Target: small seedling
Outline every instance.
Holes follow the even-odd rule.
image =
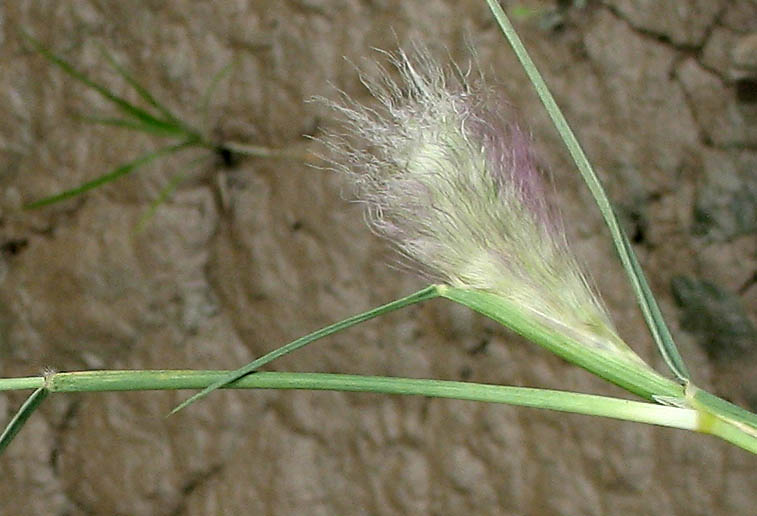
[[[205,131],[201,131],[182,119],[161,102],[142,85],[106,50],[102,49],[103,56],[118,74],[137,94],[146,106],[142,107],[119,95],[75,68],[72,64],[53,52],[28,33],[22,32],[25,39],[33,49],[55,66],[80,83],[96,92],[111,104],[118,112],[112,116],[80,116],[82,120],[95,124],[117,127],[127,130],[145,133],[157,137],[170,139],[171,143],[148,152],[128,162],[119,165],[112,170],[96,178],[71,189],[25,204],[24,209],[35,209],[44,207],[76,197],[134,172],[159,158],[175,155],[189,149],[205,149],[221,159],[229,160],[231,156],[247,156],[265,158],[302,160],[301,156],[285,151],[230,141],[216,141],[208,137]],[[186,176],[183,172],[174,176],[159,194],[139,223],[140,228],[148,220],[158,207],[170,197]],[[222,68],[212,79],[202,98],[201,109],[207,122],[210,98],[221,79],[228,74],[232,67],[231,63]]]

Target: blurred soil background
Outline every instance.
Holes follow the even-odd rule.
[[[138,99],[99,51],[104,46],[154,94],[180,115],[216,138],[312,153],[320,147],[304,138],[338,126],[331,112],[305,100],[317,95],[336,98],[336,88],[371,103],[352,63],[375,75],[376,48],[391,50],[421,40],[440,59],[470,60],[469,43],[532,128],[540,159],[555,179],[552,195],[562,211],[577,254],[593,277],[626,340],[649,362],[664,371],[589,194],[483,1],[326,0],[178,2],[94,0],[64,1],[16,0],[0,2],[0,375],[38,375],[43,369],[234,368],[306,332],[419,289],[422,281],[390,267],[395,254],[368,230],[341,177],[294,161],[247,158],[193,162],[201,150],[169,158],[74,200],[35,211],[21,211],[22,204],[71,188],[161,144],[160,139],[83,122],[78,115],[112,112],[111,107],[33,52],[17,31],[22,27],[84,71],[133,100]],[[328,392],[221,392],[171,418],[163,418],[188,392],[61,395],[48,400],[0,460],[0,513],[9,515],[402,514],[469,515],[748,515],[757,507],[757,458],[709,436],[521,408],[418,398]],[[757,3],[752,0],[510,1],[505,5],[614,200],[697,384],[757,411]],[[438,300],[374,321],[277,361],[269,369],[443,378],[622,395],[618,390],[463,308]],[[179,173],[187,177],[139,233],[135,226],[161,191]],[[5,423],[22,402],[25,393],[0,395],[0,419]],[[217,71],[233,63],[217,86],[205,117],[201,100]]]

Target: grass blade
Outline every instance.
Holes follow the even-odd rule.
[[[128,119],[113,117],[102,117],[87,115],[79,115],[77,118],[88,123],[106,125],[152,134],[163,136],[180,136],[185,135],[184,131],[174,128],[161,127],[144,123],[138,120]]]
[[[504,11],[497,0],[486,0],[503,33],[508,40],[555,126],[568,149],[571,156],[593,196],[606,222],[623,266],[629,277],[634,291],[646,322],[659,349],[668,366],[679,381],[685,383],[690,379],[690,375],[675,344],[632,248],[619,223],[617,217],[601,184],[585,154],[543,79],[518,36]]]
[[[627,269],[628,274],[633,283],[634,278],[638,278],[638,285],[634,283],[634,289],[647,324],[661,354],[671,370],[678,379],[686,384],[690,379],[690,374],[677,348],[654,296],[647,282],[643,271],[625,233],[621,230],[620,235],[627,254],[632,273]]]
[[[391,302],[376,308],[348,318],[311,333],[274,350],[246,365],[230,373],[183,402],[172,410],[169,415],[173,414],[206,396],[215,390],[223,387],[249,374],[266,364],[280,357],[303,347],[310,343],[386,313],[423,301],[439,297],[438,286],[432,285],[408,296]]]
[[[189,134],[183,126],[179,123],[159,119],[143,109],[136,106],[119,96],[100,84],[92,80],[84,74],[75,69],[73,66],[62,58],[53,53],[32,36],[25,32],[22,33],[36,51],[46,58],[48,61],[57,66],[67,74],[87,86],[96,91],[103,97],[125,113],[141,121],[147,125],[152,125],[165,131],[171,131]]]
[[[143,155],[136,159],[120,166],[112,171],[72,189],[60,193],[25,205],[24,209],[34,209],[50,205],[82,194],[92,189],[117,179],[133,171],[139,167],[148,163],[161,156],[176,152],[188,146],[192,145],[197,142],[192,140],[188,140],[180,143],[161,148]]]
[[[134,229],[134,233],[138,234],[142,232],[146,226],[147,222],[154,216],[158,208],[172,196],[179,186],[186,178],[189,172],[183,172],[173,176],[165,187],[161,189],[157,197],[150,204],[150,205],[140,218]],[[197,165],[208,158],[204,156],[191,160],[184,168],[188,168]]]
[[[134,79],[132,75],[124,68],[119,64],[112,54],[107,51],[104,47],[101,47],[101,52],[111,65],[134,89],[144,101],[155,108],[169,121],[174,123],[178,126],[184,127],[184,124],[165,106],[155,99],[155,98],[150,92]],[[190,133],[195,131],[186,131]]]
[[[141,233],[144,229],[149,221],[153,218],[159,207],[171,197],[178,187],[186,178],[187,174],[185,173],[181,173],[173,176],[165,187],[163,187],[156,198],[150,204],[148,208],[140,217],[136,225],[134,232],[137,234]]]
[[[215,73],[203,95],[200,106],[200,111],[206,123],[208,122],[210,101],[215,90],[221,81],[233,68],[235,61],[231,61],[220,69],[219,71]]]
[[[11,420],[0,436],[0,456],[3,452],[18,433],[29,418],[40,405],[48,395],[49,391],[44,387],[40,387],[35,390],[24,403],[16,414]]]

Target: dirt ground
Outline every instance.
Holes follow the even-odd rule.
[[[38,375],[43,369],[232,368],[319,327],[417,290],[423,281],[390,267],[394,252],[368,230],[341,177],[298,162],[256,158],[194,162],[208,152],[194,150],[161,161],[75,200],[34,211],[20,210],[22,204],[77,185],[162,144],[161,139],[83,122],[78,115],[110,113],[109,105],[31,51],[17,30],[23,28],[116,92],[138,99],[99,51],[104,46],[158,98],[213,137],[301,152],[319,150],[306,137],[337,125],[331,112],[306,100],[314,96],[337,97],[337,89],[370,103],[352,63],[370,72],[381,50],[423,41],[439,59],[469,60],[471,47],[530,125],[576,252],[596,283],[624,338],[648,361],[664,371],[591,198],[483,1],[327,0],[176,2],[94,0],[64,1],[13,0],[0,3],[0,376]],[[64,395],[50,398],[0,460],[0,513],[10,515],[391,514],[482,515],[749,515],[757,504],[757,457],[713,438],[678,431],[529,409],[433,399],[333,392],[223,392],[170,418],[163,417],[188,392]],[[757,411],[757,5],[753,0],[635,0],[511,1],[505,4],[614,201],[697,384]],[[273,363],[270,369],[440,378],[621,395],[620,391],[459,306],[433,300],[348,331]],[[140,233],[134,230],[150,205],[179,173],[187,176]],[[0,395],[0,421],[6,422],[22,402],[24,393]],[[203,110],[203,96],[218,71],[231,64]]]

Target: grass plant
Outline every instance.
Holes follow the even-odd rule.
[[[696,387],[668,329],[633,250],[592,167],[498,1],[486,0],[497,22],[516,53],[602,213],[647,324],[673,378],[662,375],[644,362],[619,338],[584,280],[553,226],[542,221],[528,195],[530,187],[528,153],[520,147],[518,132],[508,125],[500,125],[500,114],[490,112],[486,89],[471,87],[464,76],[456,84],[443,70],[421,54],[419,60],[394,57],[410,93],[391,82],[368,84],[389,113],[376,118],[376,111],[354,105],[338,106],[357,132],[388,152],[368,155],[336,141],[333,146],[368,172],[363,178],[364,200],[375,213],[374,225],[397,243],[402,253],[428,267],[440,281],[406,297],[349,318],[291,342],[234,371],[95,371],[52,373],[37,377],[0,379],[0,390],[35,389],[0,438],[0,450],[6,448],[28,418],[49,393],[171,389],[201,389],[172,412],[176,412],[220,388],[329,390],[419,395],[510,404],[586,414],[679,428],[714,435],[757,454],[757,416]],[[569,392],[435,380],[311,373],[256,372],[261,366],[317,340],[385,313],[437,297],[454,301],[495,320],[576,365],[641,397],[643,402]],[[38,208],[82,193],[129,173],[150,161],[194,145],[218,149],[171,113],[111,59],[111,63],[151,109],[138,107],[102,88],[30,38],[32,45],[51,62],[113,103],[123,117],[93,121],[174,138],[173,142],[82,186],[29,205]],[[501,151],[498,139],[506,133],[509,165],[490,177],[494,162],[487,150]],[[483,212],[494,218],[481,227],[505,227],[505,237],[474,230],[461,236],[454,231],[480,222]],[[275,155],[275,151],[228,142],[226,149],[263,156]],[[509,247],[506,237],[534,238],[536,254],[524,254],[523,245]],[[503,262],[515,267],[513,275],[499,275]],[[508,218],[524,221],[527,227],[507,226]],[[414,205],[407,192],[421,195]],[[495,258],[504,248],[507,261]],[[409,96],[409,106],[400,102]]]
[[[88,123],[117,127],[127,130],[146,133],[156,137],[171,139],[172,143],[147,152],[133,160],[119,165],[94,179],[62,192],[24,204],[25,209],[38,209],[76,197],[134,172],[155,160],[190,149],[205,149],[216,155],[230,153],[235,155],[279,159],[302,159],[302,156],[281,150],[231,141],[216,141],[207,136],[206,132],[194,127],[174,113],[164,104],[159,101],[143,86],[106,50],[102,49],[103,56],[120,77],[131,87],[146,106],[142,107],[119,95],[75,68],[71,63],[54,53],[30,34],[22,32],[24,38],[34,50],[70,77],[99,94],[115,108],[117,113],[111,116],[96,116],[86,115],[79,117]],[[202,98],[201,107],[206,123],[210,99],[215,88],[232,67],[231,63],[222,68],[212,79]],[[160,193],[148,212],[147,217],[163,202],[168,199],[184,178],[182,173],[172,179],[167,187]]]

